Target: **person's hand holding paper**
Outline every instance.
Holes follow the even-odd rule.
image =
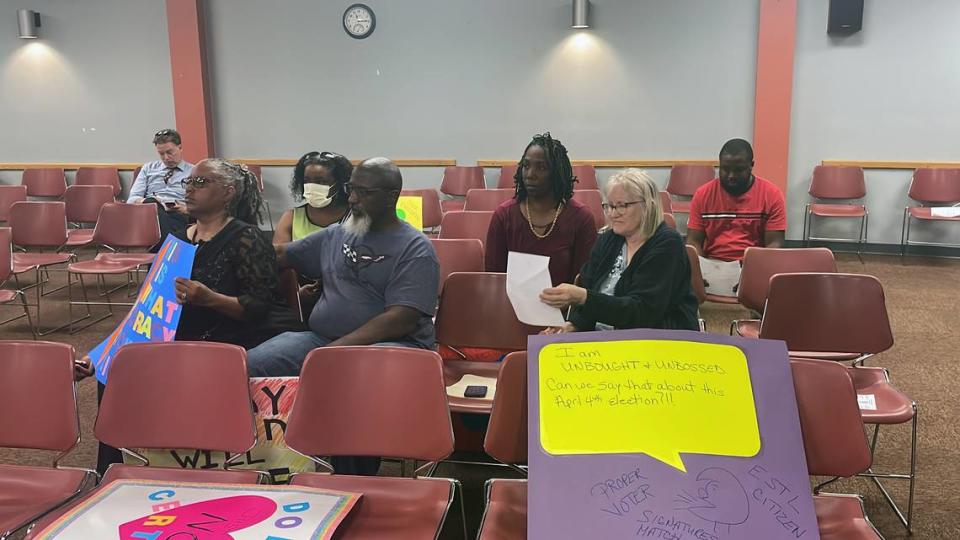
[[[541,292],[552,288],[552,284],[549,271],[549,257],[520,253],[510,251],[508,255],[507,268],[507,295],[519,320],[527,325],[538,326],[559,327],[565,324],[562,314],[559,310],[540,301]]]

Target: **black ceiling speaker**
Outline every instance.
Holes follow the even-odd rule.
[[[831,35],[846,35],[855,33],[861,30],[863,18],[864,0],[830,0],[829,6],[828,27],[827,32]]]

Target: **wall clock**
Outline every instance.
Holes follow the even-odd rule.
[[[368,37],[374,32],[376,25],[376,20],[374,12],[368,5],[357,3],[349,6],[345,11],[342,18],[343,26],[348,35],[356,39],[363,39]]]

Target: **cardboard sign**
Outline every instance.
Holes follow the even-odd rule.
[[[418,196],[400,196],[397,201],[396,212],[399,219],[405,221],[418,230],[423,230],[423,204],[422,197]]]
[[[243,460],[230,468],[258,470],[268,472],[273,483],[285,483],[291,474],[302,472],[315,472],[315,466],[312,460],[288,448],[285,443],[284,436],[287,420],[299,387],[299,378],[295,377],[250,378],[250,392],[255,414],[255,424],[257,431],[257,443],[245,456]],[[139,449],[138,452],[148,459],[151,465],[159,466],[197,469],[220,468],[231,456],[227,453],[202,450],[165,449]],[[124,461],[129,464],[140,464],[138,460],[124,454]]]
[[[280,539],[330,539],[336,528],[360,498],[360,494],[302,487],[185,483],[125,480],[118,480],[108,485],[97,494],[71,510],[35,537],[44,540],[86,540],[96,538],[118,538],[122,540],[173,538],[200,538],[213,540]]]
[[[819,539],[787,352],[783,342],[740,339],[686,331],[629,330],[534,336],[529,337],[529,472],[528,527],[530,538],[572,539],[668,538],[678,540],[729,540],[746,538],[815,540]]]
[[[180,277],[190,278],[196,250],[196,246],[168,235],[156,256],[138,295],[134,305],[121,323],[108,337],[88,353],[94,367],[97,381],[106,384],[111,363],[116,352],[122,345],[129,343],[152,342],[168,342],[174,339],[182,308],[175,298],[175,278]]]

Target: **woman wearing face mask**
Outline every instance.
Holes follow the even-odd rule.
[[[276,228],[273,240],[273,244],[283,244],[303,238],[332,224],[341,222],[349,212],[348,198],[343,187],[352,174],[352,164],[346,157],[332,152],[309,152],[300,158],[295,168],[290,187],[295,200],[305,203],[288,211],[282,215]]]

